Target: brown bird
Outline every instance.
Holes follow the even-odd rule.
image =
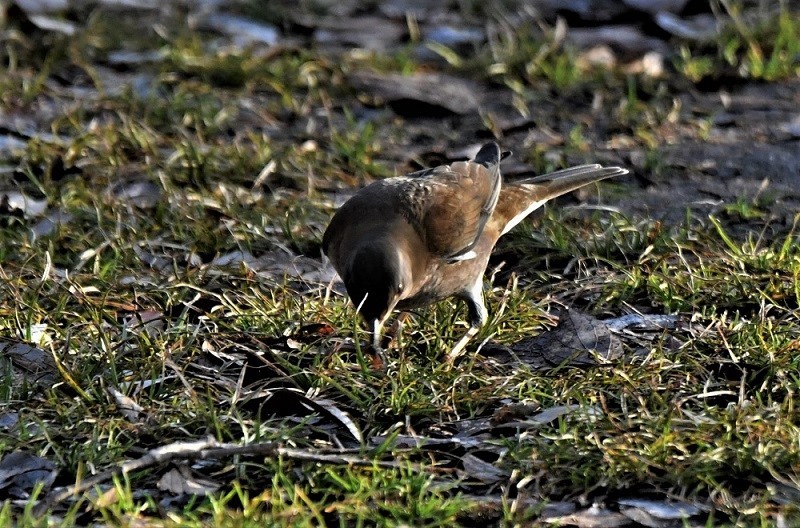
[[[498,165],[504,156],[496,142],[483,145],[473,160],[454,163],[374,182],[360,190],[335,213],[323,236],[322,248],[343,281],[350,299],[371,328],[374,348],[379,352],[384,323],[394,309],[411,310],[454,296],[466,302],[470,327],[447,356],[452,362],[486,321],[487,313],[483,300],[483,276],[491,253],[498,239],[546,201],[593,182],[628,173],[626,169],[595,164],[578,166],[539,176],[503,182]]]

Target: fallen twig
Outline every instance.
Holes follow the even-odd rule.
[[[61,502],[95,487],[120,475],[126,475],[132,472],[178,460],[200,460],[217,459],[241,455],[262,455],[279,456],[291,459],[333,464],[388,468],[408,468],[418,471],[425,471],[423,467],[418,464],[406,462],[376,460],[345,452],[324,452],[282,447],[273,442],[269,442],[244,445],[221,443],[212,438],[203,440],[184,442],[176,442],[152,449],[139,458],[130,460],[62,489],[54,490],[39,503],[34,510],[35,515],[41,515]]]

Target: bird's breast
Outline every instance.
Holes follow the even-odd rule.
[[[470,289],[475,282],[483,275],[488,261],[489,253],[482,254],[478,253],[475,258],[451,263],[441,259],[432,260],[424,273],[415,279],[415,288],[398,302],[397,308],[403,310],[417,308],[432,304],[457,295]]]

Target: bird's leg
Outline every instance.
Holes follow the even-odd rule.
[[[385,321],[385,317],[381,319],[377,318],[371,318],[363,317],[366,323],[371,326],[371,333],[372,341],[369,347],[368,346],[369,353],[375,355],[375,360],[373,363],[377,362],[383,365],[386,365],[385,357],[381,345],[383,330],[383,326]],[[368,297],[368,292],[358,305],[357,310],[358,312],[363,314],[362,309]]]
[[[462,354],[466,346],[473,337],[477,334],[480,329],[480,326],[471,326],[467,331],[459,340],[450,351],[447,356],[447,362],[451,364]]]
[[[378,319],[374,319],[372,322],[372,346],[377,349],[381,349],[381,344],[383,332],[383,326],[382,322]]]
[[[447,355],[447,362],[452,364],[463,352],[466,346],[469,342],[479,331],[487,319],[487,312],[483,300],[483,286],[482,277],[479,277],[475,284],[461,297],[467,304],[470,327],[465,334],[458,341]]]

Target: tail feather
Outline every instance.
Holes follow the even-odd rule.
[[[598,164],[590,164],[565,169],[542,175],[515,181],[513,185],[528,186],[535,186],[542,194],[537,198],[548,200],[577,189],[587,184],[622,175],[627,174],[629,170],[618,167],[604,167]]]
[[[532,212],[548,201],[552,199],[575,190],[588,184],[608,178],[627,174],[628,170],[618,167],[604,167],[598,164],[593,164],[574,167],[538,176],[520,179],[504,183],[495,216],[502,234],[505,234]]]

